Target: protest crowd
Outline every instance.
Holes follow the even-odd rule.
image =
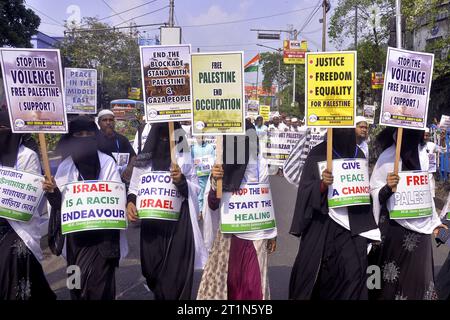
[[[284,214],[290,217],[289,236],[300,240],[286,290],[291,300],[450,300],[450,254],[437,275],[434,271],[433,247],[450,243],[450,194],[442,207],[436,201],[438,186],[448,179],[450,117],[443,115],[441,121],[427,121],[428,103],[433,71],[434,55],[389,47],[382,101],[375,124],[375,109],[368,113],[357,101],[356,72],[356,51],[322,52],[304,52],[305,78],[305,110],[285,113],[272,106],[264,109],[257,97],[247,98],[244,91],[244,74],[260,58],[256,57],[244,65],[243,52],[191,52],[190,44],[164,44],[140,47],[144,110],[137,120],[133,140],[117,131],[117,113],[108,108],[98,108],[95,98],[97,73],[96,69],[62,68],[58,49],[0,48],[0,59],[7,102],[0,112],[0,300],[53,300],[57,298],[43,269],[44,249],[64,258],[68,270],[75,267],[76,285],[69,287],[71,300],[116,300],[118,271],[130,251],[140,251],[139,264],[146,285],[156,300],[271,300],[269,262],[274,252],[287,250],[276,242],[281,232],[276,220]],[[274,196],[284,191],[271,187],[273,178],[284,179],[297,189],[292,212],[281,212],[274,204]],[[46,138],[57,134],[57,141],[50,166]],[[138,248],[130,247],[126,234],[131,230],[139,233]],[[194,291],[194,273],[201,270],[199,289]],[[369,271],[375,266],[380,271],[374,275]]]

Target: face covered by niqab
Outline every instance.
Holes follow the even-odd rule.
[[[418,146],[422,143],[423,139],[423,131],[421,130],[407,129],[403,129],[402,144],[401,148],[402,170],[420,170],[421,168],[419,154]]]
[[[18,151],[20,146],[22,135],[12,133],[8,113],[3,111],[0,114],[0,164],[3,166],[14,167],[16,164],[18,155]]]
[[[81,180],[97,180],[100,172],[100,163],[98,155],[98,148],[96,134],[98,130],[94,121],[86,116],[79,116],[71,121],[69,125],[69,129],[67,145],[67,149],[75,165],[79,171]],[[95,133],[91,136],[81,137],[76,136],[76,134],[84,131]]]
[[[224,169],[223,186],[223,190],[227,192],[232,192],[238,190],[244,177],[250,159],[257,161],[258,149],[258,141],[255,128],[249,120],[246,120],[246,135],[241,137],[239,136],[224,136],[223,141],[223,164]]]
[[[344,158],[354,158],[357,149],[356,144],[356,138],[355,129],[351,128],[333,128],[333,149],[334,157],[339,156],[337,157]]]
[[[138,162],[144,157],[148,160],[150,160],[152,165],[152,170],[157,171],[168,171],[170,168],[171,160],[169,134],[169,127],[167,123],[157,123],[152,125],[151,129],[141,154],[138,157]],[[178,152],[187,152],[189,149],[185,132],[182,128],[179,122],[174,122],[174,133],[176,141],[176,148]]]

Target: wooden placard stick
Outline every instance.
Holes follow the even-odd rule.
[[[48,155],[46,141],[44,133],[38,133],[40,148],[41,153],[43,162],[44,171],[46,180],[51,181],[51,172],[50,168]]]
[[[327,131],[327,170],[330,172],[332,172],[332,154],[333,136],[333,130],[332,128],[328,128]]]
[[[396,151],[394,165],[394,174],[396,174],[397,175],[399,171],[399,165],[401,149],[402,140],[403,132],[403,128],[398,128],[397,134],[396,145]],[[396,187],[391,190],[394,192],[396,192],[397,187],[396,189]]]
[[[223,158],[222,160],[223,154],[223,137],[222,135],[218,135],[216,139],[216,164],[222,165],[223,163]],[[216,195],[218,199],[221,199],[222,197],[222,179],[217,179],[216,191]]]

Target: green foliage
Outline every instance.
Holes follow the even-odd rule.
[[[17,47],[32,47],[30,40],[33,35],[37,34],[40,23],[40,18],[30,9],[25,8],[24,4],[24,0],[2,0],[0,3],[0,47],[6,46]]]
[[[387,41],[389,35],[389,31],[388,27],[389,19],[395,11],[395,0],[339,0],[331,18],[328,33],[329,36],[336,46],[341,48],[349,40],[353,40],[355,33],[355,9],[356,5],[358,9],[358,22],[357,20],[358,41],[363,40],[368,40],[372,41],[377,45]]]
[[[304,93],[305,69],[304,65],[296,65],[296,81],[295,96],[296,106],[292,108],[292,91],[293,69],[293,65],[283,64],[283,57],[282,53],[276,52],[266,52],[261,54],[261,58],[263,78],[262,84],[264,88],[269,88],[275,83],[278,87],[279,91],[277,97],[281,103],[278,111],[286,113],[288,115],[294,115],[302,118],[304,114],[304,100],[305,98]]]
[[[139,48],[136,40],[134,36],[134,30],[131,32],[121,32],[117,30],[95,30],[110,28],[107,24],[101,23],[95,18],[83,18],[84,29],[89,29],[93,31],[89,32],[73,32],[72,26],[66,26],[67,30],[66,36],[59,46],[63,60],[64,67],[92,68],[96,68],[98,72],[98,108],[106,108],[109,104],[111,100],[127,98],[128,92],[128,86],[141,87],[140,66]]]
[[[384,72],[387,47],[386,45],[380,46],[375,44],[369,40],[364,40],[358,43],[357,54],[358,59],[357,64],[357,85],[359,106],[362,112],[363,104],[372,104],[376,101],[380,106],[381,100],[381,90],[375,90],[371,88],[371,72]]]

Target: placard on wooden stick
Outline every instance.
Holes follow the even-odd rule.
[[[192,80],[192,103],[193,107],[192,118],[192,131],[193,135],[217,135],[217,144],[216,151],[217,157],[216,164],[222,164],[222,135],[245,135],[245,121],[244,114],[245,110],[243,60],[243,52],[216,52],[212,53],[191,53]],[[217,180],[217,195],[220,199],[222,195],[222,179]]]
[[[60,52],[56,49],[1,48],[0,53],[0,59],[11,127],[13,133],[39,133],[39,139],[44,166],[45,174],[47,178],[51,176],[44,133],[67,133],[68,127],[62,82],[62,73]]]
[[[180,44],[176,45],[140,46],[140,52],[144,102],[145,104],[145,121],[148,123],[154,123],[169,122],[169,133],[171,145],[171,154],[172,164],[176,163],[173,126],[173,121],[186,121],[191,120],[191,77],[190,58],[191,46],[187,44]]]
[[[347,128],[354,128],[356,124],[355,122],[356,112],[356,89],[357,51],[344,51],[340,52],[312,52],[306,53],[305,78],[305,84],[306,92],[305,96],[306,116],[306,127],[327,127],[327,168],[331,173],[332,169],[332,128],[336,127]]]
[[[434,55],[428,53],[416,52],[389,47],[386,60],[386,70],[385,74],[379,124],[381,125],[398,127],[395,161],[394,164],[394,173],[398,175],[402,139],[403,135],[403,128],[412,129],[425,129],[426,125],[434,61]]]

